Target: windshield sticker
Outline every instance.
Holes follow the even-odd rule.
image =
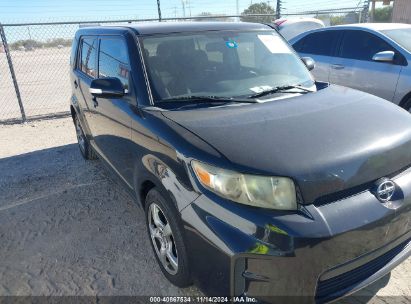
[[[248,89],[254,92],[254,93],[258,93],[269,90],[273,89],[273,87],[264,85],[263,86],[259,86],[250,88]]]
[[[229,40],[225,42],[226,46],[229,48],[237,48],[238,46],[238,45],[235,41]]]
[[[262,42],[271,53],[282,53],[286,54],[291,53],[290,49],[287,45],[279,36],[269,35],[258,35],[259,40]]]

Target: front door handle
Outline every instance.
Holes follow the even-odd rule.
[[[331,64],[331,68],[335,69],[336,70],[340,70],[345,68],[343,65],[339,64]]]
[[[98,107],[98,102],[96,97],[93,97],[92,100],[93,100],[93,104],[95,108]]]

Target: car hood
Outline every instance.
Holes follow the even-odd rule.
[[[186,128],[210,144],[227,158],[237,170],[254,173],[291,177],[297,184],[302,194],[304,203],[311,203],[329,194],[338,192],[371,182],[400,170],[411,164],[411,117],[408,112],[389,102],[371,95],[339,86],[330,86],[317,92],[258,104],[220,107],[193,110],[165,111],[163,115]]]

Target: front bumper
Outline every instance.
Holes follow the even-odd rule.
[[[382,204],[370,190],[337,201],[322,205],[307,205],[297,212],[269,211],[228,202],[210,193],[203,194],[181,212],[185,225],[191,265],[195,281],[206,294],[215,295],[245,295],[256,298],[262,301],[275,302],[281,297],[287,297],[288,302],[326,302],[351,293],[384,276],[411,254],[411,168],[392,178],[397,186],[396,194],[392,201]]]

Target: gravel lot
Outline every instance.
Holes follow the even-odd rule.
[[[63,112],[67,111],[71,90],[71,83],[69,77],[69,67],[70,47],[60,48],[38,49],[26,52],[22,51],[11,51],[14,68],[26,114],[29,117],[33,116]],[[0,53],[0,120],[15,119],[20,119],[21,116],[15,91],[6,60],[5,53]]]
[[[179,289],[173,286],[163,277],[153,255],[145,229],[143,212],[120,186],[111,180],[104,170],[100,161],[87,162],[82,159],[75,143],[75,134],[70,118],[32,122],[27,124],[0,126],[0,295],[87,295],[91,296],[118,295],[201,295],[196,288]],[[389,275],[342,302],[349,303],[411,303],[411,259],[407,259]]]

